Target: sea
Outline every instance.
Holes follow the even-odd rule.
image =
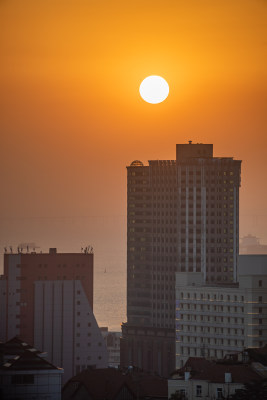
[[[126,268],[94,268],[94,301],[93,310],[99,327],[108,327],[108,330],[117,332],[121,331],[121,323],[126,321]]]

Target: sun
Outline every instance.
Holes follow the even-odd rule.
[[[157,104],[162,102],[168,97],[169,91],[169,86],[165,79],[159,76],[155,75],[151,75],[151,76],[146,77],[142,82],[139,89],[140,94],[143,100],[149,103],[153,104]]]

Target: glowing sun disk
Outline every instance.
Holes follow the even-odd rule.
[[[139,89],[140,94],[143,99],[144,100],[149,103],[154,104],[160,103],[164,101],[168,96],[169,92],[169,86],[165,79],[159,76],[155,75],[151,75],[151,76],[146,77],[142,82]]]

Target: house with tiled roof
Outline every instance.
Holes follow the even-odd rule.
[[[177,391],[185,396],[184,398],[188,400],[193,400],[201,398],[208,400],[228,398],[238,390],[243,388],[245,383],[261,382],[263,377],[252,364],[228,362],[224,360],[218,361],[211,361],[204,358],[196,357],[190,357],[185,364],[183,368],[176,370],[172,375],[168,382],[168,395],[169,397]]]
[[[43,358],[42,353],[28,344],[18,338],[14,338],[0,345],[1,358],[0,371],[0,398],[8,400],[30,400],[37,399],[61,400],[61,381],[64,370],[55,366]]]

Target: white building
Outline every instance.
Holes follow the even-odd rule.
[[[77,280],[68,280],[64,281],[35,281],[35,288],[34,329],[34,343],[37,348],[45,349],[48,354],[49,359],[53,364],[64,367],[64,382],[81,371],[89,367],[102,368],[107,367],[108,359],[107,349],[89,302],[84,292],[81,282]]]
[[[210,361],[203,358],[189,358],[184,367],[176,371],[172,375],[172,379],[168,379],[168,399],[174,393],[178,391],[178,393],[183,394],[186,400],[194,400],[200,398],[205,398],[206,400],[223,399],[227,399],[239,389],[244,388],[244,384],[250,382],[261,382],[263,378],[253,367],[253,365],[244,364],[220,363],[214,361]]]
[[[176,273],[176,368],[181,368],[189,357],[205,357],[211,359],[223,358],[226,354],[241,351],[245,348],[263,347],[267,342],[267,255],[246,256],[242,254],[239,258],[239,284],[225,285],[205,285],[202,273]]]

